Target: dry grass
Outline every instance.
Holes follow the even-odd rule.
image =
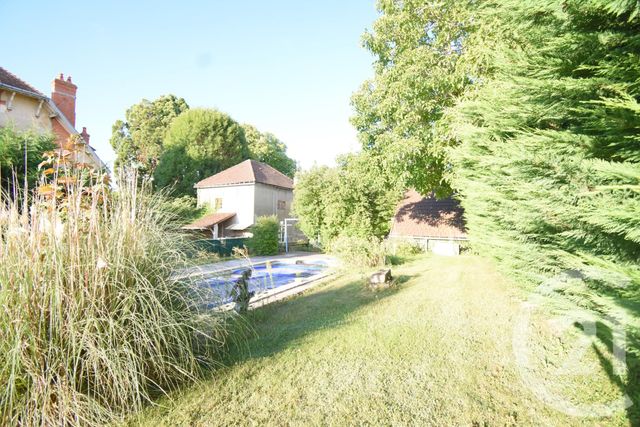
[[[201,374],[204,365],[212,364],[226,336],[222,315],[202,310],[201,295],[191,284],[170,280],[173,267],[184,264],[186,242],[175,230],[169,215],[158,208],[163,200],[137,187],[133,179],[121,180],[118,194],[107,194],[107,190],[91,191],[81,185],[70,187],[69,194],[61,203],[54,198],[35,200],[27,210],[20,202],[4,200],[0,207],[0,425],[100,425],[120,419],[126,412],[138,410],[155,396]]]

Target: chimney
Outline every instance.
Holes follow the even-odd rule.
[[[69,75],[65,81],[63,73],[53,80],[51,98],[54,103],[60,110],[72,125],[75,128],[75,120],[76,116],[75,111],[77,86],[72,81]]]
[[[87,145],[89,145],[90,140],[90,136],[87,132],[87,131],[86,127],[83,127],[81,132],[80,135]]]

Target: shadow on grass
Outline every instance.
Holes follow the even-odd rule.
[[[626,415],[630,426],[640,426],[640,375],[640,343],[638,331],[630,329],[625,330],[623,341],[621,343],[620,331],[613,331],[611,327],[598,320],[595,325],[596,338],[608,349],[606,355],[595,342],[591,344],[600,364],[611,382],[623,393],[631,399],[632,404],[626,410]],[[573,326],[584,332],[584,326],[577,321]],[[620,366],[625,366],[626,371],[621,372]]]
[[[638,331],[629,330],[625,331],[626,336],[623,344],[625,348],[621,348],[614,338],[614,331],[607,325],[601,322],[596,322],[596,335],[600,342],[604,344],[608,350],[610,357],[605,356],[599,348],[594,343],[592,345],[602,367],[605,371],[612,384],[614,384],[631,399],[632,403],[626,410],[628,420],[630,426],[640,426],[640,409],[638,406],[640,403],[640,356],[639,352],[640,346],[640,342],[638,339]],[[614,361],[618,366],[626,364],[626,381],[621,377],[618,369],[614,365]]]
[[[301,295],[282,301],[274,303],[250,312],[247,318],[253,327],[254,335],[245,345],[232,346],[223,362],[227,367],[254,358],[268,357],[294,345],[306,336],[318,331],[333,328],[348,323],[351,314],[368,305],[397,292],[401,285],[415,276],[400,275],[396,278],[394,285],[387,289],[375,291],[369,290],[364,279],[352,281],[344,285],[334,286],[328,284],[326,289]]]

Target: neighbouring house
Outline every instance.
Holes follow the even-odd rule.
[[[5,69],[0,66],[0,127],[13,126],[18,130],[25,131],[30,130],[40,133],[49,133],[54,135],[56,143],[60,146],[72,136],[77,135],[86,142],[86,152],[81,154],[77,161],[89,164],[99,169],[106,169],[106,165],[101,160],[93,147],[89,144],[90,136],[84,126],[81,133],[75,129],[76,119],[76,97],[77,87],[69,76],[65,79],[62,73],[52,81],[51,97],[47,97],[36,89]]]
[[[390,241],[407,241],[419,245],[425,250],[444,255],[457,255],[460,251],[460,244],[468,239],[467,237],[463,215],[464,211],[457,200],[451,197],[439,200],[432,194],[426,197],[413,190],[405,192],[404,198],[398,204],[389,235]]]
[[[214,239],[234,237],[246,237],[250,235],[249,228],[255,223],[256,217],[274,215],[281,221],[289,216],[293,195],[293,180],[267,164],[252,160],[246,160],[219,173],[209,177],[195,184],[198,206],[207,206],[214,212],[182,228],[201,231]]]

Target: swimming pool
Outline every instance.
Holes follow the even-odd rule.
[[[256,296],[260,294],[266,293],[270,290],[303,281],[308,278],[322,274],[329,266],[327,261],[317,260],[306,262],[294,262],[272,261],[252,266],[238,268],[224,272],[203,279],[199,282],[213,291],[216,301],[213,305],[220,305],[232,302],[231,291],[236,282],[241,276],[242,272],[249,268],[252,269],[252,275],[249,282],[249,290],[255,293]]]

